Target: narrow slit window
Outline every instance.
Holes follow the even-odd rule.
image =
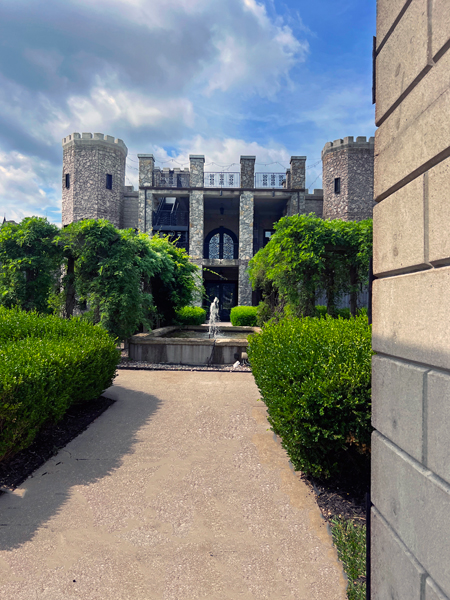
[[[65,185],[66,189],[69,189],[70,187],[70,175],[71,174],[67,173],[65,175]]]
[[[112,175],[110,174],[106,174],[106,189],[112,190]]]
[[[334,181],[334,193],[336,194],[340,194],[341,188],[341,182],[340,178],[335,178]]]

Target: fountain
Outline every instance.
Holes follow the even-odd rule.
[[[180,327],[172,326],[157,329],[147,333],[136,334],[129,339],[129,355],[132,360],[154,363],[163,363],[195,365],[227,364],[237,366],[240,360],[245,359],[248,343],[248,336],[261,330],[257,327],[225,327],[220,331],[218,325],[220,321],[219,312],[219,300],[216,296],[210,306],[209,325]]]
[[[209,327],[208,331],[209,337],[217,338],[219,332],[219,328],[217,323],[220,319],[219,314],[219,300],[216,296],[210,306],[210,312]]]

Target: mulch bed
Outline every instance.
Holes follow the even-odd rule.
[[[325,520],[329,523],[334,517],[339,517],[352,520],[362,525],[366,525],[366,493],[368,489],[367,483],[360,481],[327,480],[323,481],[299,472],[300,479],[305,482],[314,494],[315,498]]]
[[[0,495],[4,491],[12,490],[16,488],[38,468],[83,431],[115,401],[100,395],[99,399],[87,403],[71,407],[59,423],[45,425],[38,434],[30,447],[21,451],[7,460],[0,462]]]

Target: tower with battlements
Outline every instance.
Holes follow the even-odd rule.
[[[127,148],[122,140],[100,133],[74,133],[62,139],[63,153],[62,196],[62,226],[85,218],[106,219],[118,227],[123,227],[125,170]]]
[[[374,138],[357,137],[355,142],[353,137],[351,136],[326,143],[322,151],[323,179],[323,219],[337,219],[358,221],[372,217],[373,205]]]

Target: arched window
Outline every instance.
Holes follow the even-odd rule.
[[[204,257],[210,259],[238,259],[238,243],[237,236],[230,230],[221,227],[214,230],[209,233],[205,240],[204,249]]]

